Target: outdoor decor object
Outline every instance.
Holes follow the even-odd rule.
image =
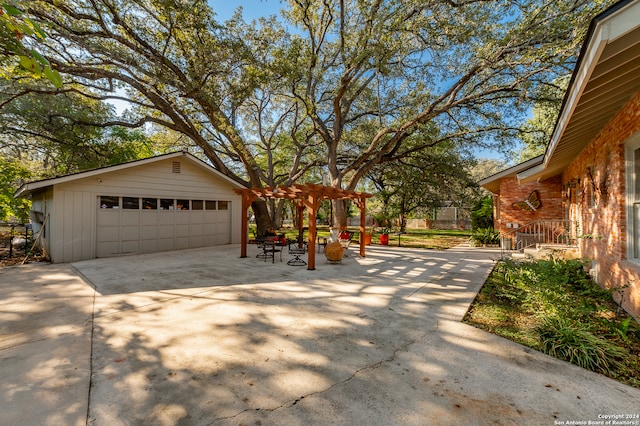
[[[537,190],[533,190],[527,199],[519,202],[512,203],[512,206],[519,209],[527,211],[535,211],[541,207],[541,203],[539,194]]]
[[[344,249],[340,243],[340,242],[336,240],[331,242],[326,245],[325,250],[325,255],[328,261],[333,262],[341,262],[344,255]]]

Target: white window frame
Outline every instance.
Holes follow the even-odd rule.
[[[636,183],[636,179],[640,179],[640,176],[636,176],[634,158],[635,151],[640,149],[640,131],[629,138],[625,144],[625,162],[626,186],[625,191],[626,204],[627,242],[627,251],[626,256],[627,260],[640,265],[640,220],[637,227],[634,220],[634,209],[640,209],[640,193],[635,194]]]

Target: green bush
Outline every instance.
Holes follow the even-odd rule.
[[[608,341],[593,335],[586,325],[564,318],[548,317],[543,319],[537,327],[543,351],[551,356],[562,359],[587,369],[605,374],[610,374],[612,367],[619,367],[621,359],[628,355],[627,350]]]
[[[489,196],[481,199],[476,202],[471,211],[471,219],[472,229],[493,228],[494,224],[493,211],[493,196]]]
[[[480,228],[473,231],[471,238],[473,245],[498,244],[499,244],[500,240],[500,232],[491,228]]]

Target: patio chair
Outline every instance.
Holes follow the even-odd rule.
[[[339,234],[339,239],[338,239],[341,245],[346,249],[348,248],[355,233],[352,231],[344,230],[346,231],[341,231]]]
[[[276,240],[266,240],[263,245],[263,254],[259,257],[264,257],[265,263],[267,258],[271,258],[273,263],[275,263],[275,256],[278,252],[280,256],[280,260],[282,263],[282,249]]]
[[[339,234],[338,240],[344,249],[344,257],[348,257],[347,250],[348,249],[354,234],[354,232],[345,230],[346,231],[341,231]]]
[[[328,242],[328,238],[326,237],[321,237],[319,236],[317,237],[318,253],[320,253],[321,246],[323,250],[324,251]]]
[[[288,265],[293,266],[302,266],[307,265],[306,261],[300,258],[300,256],[304,255],[307,251],[304,243],[300,244],[300,243],[294,240],[288,240],[289,249],[289,255],[295,256],[287,262]]]

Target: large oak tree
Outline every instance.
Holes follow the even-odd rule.
[[[570,72],[590,19],[609,2],[595,0],[546,1],[508,0],[289,0],[288,20],[301,32],[294,39],[290,55],[293,94],[304,106],[325,146],[326,160],[331,185],[353,190],[371,169],[382,163],[396,161],[416,151],[445,142],[467,147],[508,139],[518,133],[521,121],[541,87]],[[343,214],[338,216],[336,225],[344,225]]]
[[[289,0],[286,12],[288,27],[282,27],[273,19],[248,26],[239,16],[221,25],[204,0],[34,0],[29,3],[29,13],[47,23],[50,48],[42,52],[71,82],[84,86],[88,96],[128,98],[136,107],[129,119],[110,120],[101,125],[141,126],[146,123],[158,124],[188,137],[219,171],[254,186],[293,182],[318,164],[326,168],[332,186],[354,189],[374,166],[395,161],[442,142],[464,147],[501,140],[516,133],[539,88],[570,72],[590,18],[612,1],[598,0],[564,0],[553,2],[518,0]],[[343,225],[346,217],[340,203],[335,203],[336,225]],[[257,218],[267,218],[265,204],[255,206]]]

